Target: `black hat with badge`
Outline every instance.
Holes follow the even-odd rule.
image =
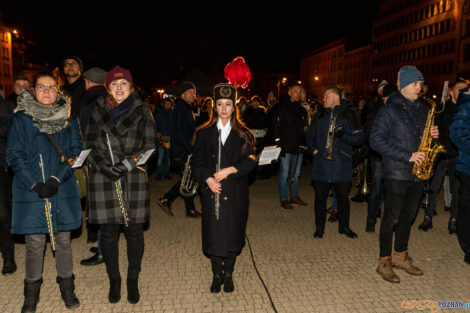
[[[215,102],[220,99],[229,99],[233,101],[233,105],[234,103],[235,105],[237,96],[236,93],[236,88],[232,85],[229,83],[220,83],[214,86],[214,102]]]

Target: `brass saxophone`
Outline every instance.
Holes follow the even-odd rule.
[[[447,152],[442,144],[436,143],[431,147],[432,142],[431,131],[432,126],[434,126],[434,118],[436,107],[436,103],[432,100],[428,98],[421,98],[428,103],[431,107],[428,113],[427,119],[425,127],[418,150],[418,152],[422,152],[425,154],[425,158],[420,165],[414,164],[412,172],[415,176],[421,180],[428,180],[433,174],[434,164],[437,154]]]

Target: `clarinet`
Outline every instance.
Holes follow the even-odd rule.
[[[222,147],[221,138],[221,132],[219,129],[218,142],[218,159],[216,167],[216,172],[220,171],[221,163],[221,151]],[[219,220],[220,200],[220,193],[215,193],[215,212],[216,220]]]
[[[124,221],[126,227],[128,227],[128,217],[126,209],[124,205],[121,181],[119,178],[118,180],[114,182],[118,199],[119,204]],[[110,141],[108,134],[106,132],[107,144],[109,149],[111,160],[113,166],[115,164]]]
[[[333,109],[334,111],[333,107],[331,110],[330,117],[330,121],[328,129],[326,145],[327,156],[324,158],[327,160],[334,160],[333,153],[333,147],[334,133],[336,124],[336,120],[337,116],[333,116]]]
[[[50,240],[52,251],[56,251],[55,238],[53,228],[51,210],[51,204],[49,199],[48,198],[44,198],[45,202],[45,213],[48,229],[49,234],[50,236]],[[39,154],[39,158],[40,160],[39,165],[41,169],[43,183],[45,183],[45,176],[43,159],[42,154]]]

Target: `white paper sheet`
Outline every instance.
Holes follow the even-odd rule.
[[[149,149],[151,150],[147,150],[144,154],[141,155],[137,164],[138,166],[143,165],[146,163],[151,156],[155,150],[156,149]]]
[[[73,165],[72,168],[77,168],[81,167],[88,156],[92,149],[82,150],[81,152],[77,159],[75,160]]]
[[[264,148],[259,158],[259,165],[263,165],[270,164],[273,160],[277,160],[280,154],[281,150],[281,148],[276,146],[269,146]]]

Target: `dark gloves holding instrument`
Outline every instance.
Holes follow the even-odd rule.
[[[334,131],[334,138],[338,138],[339,140],[344,134],[344,127],[342,126],[337,126]]]
[[[58,192],[59,182],[55,177],[50,177],[45,183],[41,182],[39,182],[33,185],[32,190],[36,192],[40,198],[49,198],[56,194]]]
[[[104,165],[101,169],[101,173],[103,174],[111,180],[113,181],[117,180],[127,173],[128,171],[127,167],[121,162],[119,162],[114,165],[108,164]]]

